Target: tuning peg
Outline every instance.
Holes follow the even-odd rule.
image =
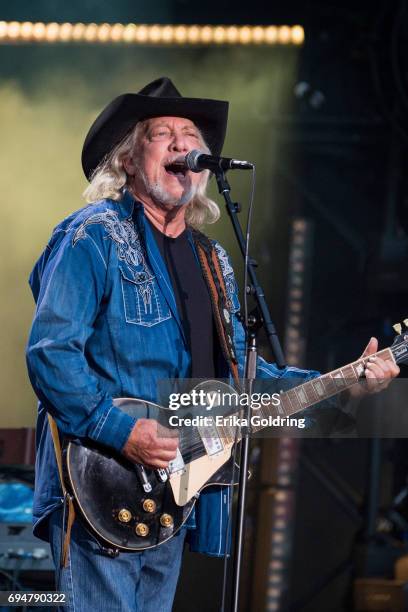
[[[393,325],[393,327],[394,331],[398,334],[401,334],[402,332],[402,328],[401,323],[397,323]]]
[[[408,329],[408,318],[406,319],[404,319],[403,322],[406,328]]]

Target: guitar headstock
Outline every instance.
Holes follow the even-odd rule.
[[[397,323],[393,325],[393,329],[397,334],[391,347],[390,348],[393,354],[395,360],[397,364],[402,363],[408,364],[408,319],[404,319],[402,323]]]

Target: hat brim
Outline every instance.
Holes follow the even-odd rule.
[[[88,181],[99,164],[139,121],[160,116],[172,116],[190,119],[200,130],[210,150],[213,155],[220,155],[225,138],[228,114],[228,102],[224,101],[208,99],[176,97],[169,98],[148,96],[139,94],[123,94],[115,99],[101,112],[92,125],[86,137],[82,152],[82,167]]]

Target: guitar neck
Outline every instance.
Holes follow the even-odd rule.
[[[299,412],[333,396],[351,387],[363,377],[366,364],[370,358],[375,355],[370,355],[369,357],[361,358],[356,361],[318,377],[314,378],[291,389],[280,393],[280,401],[279,405],[268,404],[253,413],[263,417],[275,417],[279,416],[284,417],[289,417]],[[386,348],[374,354],[379,357],[385,360],[394,360],[393,354],[390,348]],[[260,425],[251,428],[254,432],[259,431],[265,427]]]
[[[279,394],[280,402],[277,406],[271,402],[252,412],[258,415],[262,418],[274,417],[289,417],[339,393],[352,386],[363,377],[366,364],[369,358],[375,356],[371,355],[360,359],[342,367],[312,379]],[[395,361],[391,349],[387,348],[374,354],[376,357],[381,357],[381,359]],[[256,432],[260,431],[267,426],[261,425],[252,425],[251,431]]]
[[[253,415],[261,418],[257,419],[258,424],[251,423],[251,431],[255,433],[269,426],[270,417],[274,418],[279,417],[283,418],[292,416],[299,412],[346,390],[358,382],[364,375],[366,364],[370,358],[376,356],[385,360],[398,361],[398,352],[401,348],[401,344],[380,351],[325,374],[309,380],[288,390],[279,392],[279,402],[271,401],[251,410]],[[231,422],[228,416],[224,420],[224,424],[215,427],[218,436],[222,438],[226,444],[241,441],[241,428],[235,424],[234,417],[243,418],[243,410],[230,414]],[[192,429],[181,428],[180,432],[183,452],[195,452],[197,446],[202,446],[200,433],[196,427]],[[269,424],[262,424],[262,420],[266,420]],[[201,448],[200,453],[206,452]]]
[[[378,357],[386,361],[391,361],[396,364],[403,363],[408,363],[408,318],[403,323],[407,331],[401,332],[401,323],[394,327],[399,327],[398,334],[391,346],[376,353],[357,360],[349,364],[325,374],[309,380],[286,391],[281,391],[278,398],[276,393],[269,402],[252,408],[252,414],[259,417],[256,422],[244,423],[245,427],[251,425],[250,430],[255,433],[271,425],[270,420],[279,417],[283,418],[291,416],[299,412],[331,397],[351,387],[364,377],[366,365],[370,358]],[[208,454],[208,450],[204,446],[203,440],[208,438],[217,440],[222,439],[224,444],[233,444],[242,439],[241,431],[242,423],[235,423],[245,417],[245,412],[242,408],[236,412],[227,414],[220,425],[214,422],[210,424],[206,434],[197,427],[188,428],[183,426],[180,430],[180,449],[190,456],[187,463],[195,458]]]

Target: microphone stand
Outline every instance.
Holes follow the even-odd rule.
[[[249,285],[243,289],[254,297],[260,314],[248,316],[248,327],[244,321],[244,330],[248,339],[247,345],[246,362],[244,377],[246,384],[246,393],[252,394],[253,383],[256,378],[257,352],[257,329],[263,325],[278,368],[284,368],[286,364],[276,329],[272,321],[263,291],[257,279],[254,267],[256,263],[252,258],[248,258],[248,271]],[[250,426],[241,429],[240,474],[239,478],[233,569],[233,589],[231,611],[238,612],[241,567],[242,569],[244,517],[247,482],[249,446],[249,436]],[[245,258],[245,239],[237,215],[241,209],[240,204],[232,202],[230,195],[231,188],[222,169],[218,168],[213,171],[217,182],[219,193],[224,197],[228,214],[231,220],[233,228],[241,253]],[[249,401],[244,417],[249,425],[251,421],[251,404]]]

